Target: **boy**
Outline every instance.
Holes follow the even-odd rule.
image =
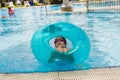
[[[69,62],[73,62],[73,58],[72,54],[67,54],[67,53],[70,49],[66,47],[67,43],[65,38],[63,36],[60,36],[56,37],[56,38],[54,42],[56,50],[57,51],[53,51],[51,56],[48,62],[51,63],[54,61],[60,61],[60,60]]]
[[[56,38],[54,42],[55,46],[55,47],[58,52],[66,52],[70,49],[66,47],[67,43],[66,44],[66,39],[64,37],[60,36],[59,36],[57,37]]]

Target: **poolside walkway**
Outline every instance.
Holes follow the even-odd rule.
[[[118,68],[109,68],[93,69],[88,70],[76,71],[61,72],[57,72],[43,73],[28,73],[12,74],[0,74],[0,80],[120,80],[120,67],[116,67]]]

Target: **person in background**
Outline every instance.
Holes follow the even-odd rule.
[[[8,7],[8,13],[10,17],[14,16],[14,10],[10,7]]]

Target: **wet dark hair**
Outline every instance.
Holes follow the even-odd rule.
[[[64,42],[66,44],[67,44],[66,41],[65,37],[61,36],[57,36],[55,39],[54,44],[55,44],[60,40]]]
[[[8,9],[11,9],[11,7],[8,7]]]

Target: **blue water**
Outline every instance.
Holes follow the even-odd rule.
[[[80,13],[82,12],[74,13],[57,13],[53,14],[49,13],[47,16],[45,13],[45,8],[43,7],[32,7],[28,8],[25,8],[15,9],[15,17],[10,18],[8,14],[7,15],[7,10],[5,9],[0,10],[0,74],[1,73],[30,72],[43,72],[56,71],[77,70],[93,68],[107,67],[120,66],[120,55],[119,57],[120,51],[120,34],[120,13],[114,13],[116,12],[108,13],[110,12],[102,13],[98,13],[100,12],[95,13],[91,12],[87,13]],[[42,27],[47,24],[48,24],[52,23],[60,21],[69,22],[78,26],[84,30],[87,34],[90,39],[91,45],[91,50],[89,58],[86,60],[84,64],[72,65],[68,65],[61,67],[60,67],[56,65],[53,67],[46,66],[37,60],[31,50],[31,46],[30,46],[33,33],[38,29]],[[6,19],[2,19],[1,16],[3,16],[4,15],[8,17]],[[47,10],[51,13],[51,7]]]

